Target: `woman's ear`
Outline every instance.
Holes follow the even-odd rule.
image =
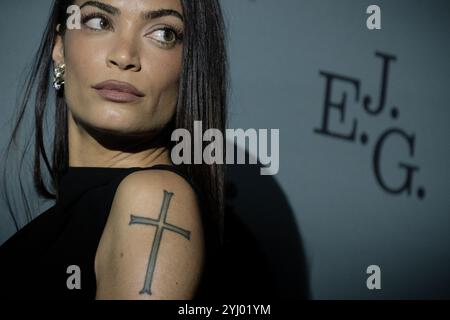
[[[60,25],[57,26],[57,31],[58,33],[56,37],[53,49],[52,56],[53,59],[56,65],[64,64],[64,46],[62,37],[60,33],[59,34]]]

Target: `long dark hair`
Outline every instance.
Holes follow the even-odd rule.
[[[180,80],[179,97],[176,114],[172,122],[174,128],[186,128],[193,136],[194,130],[194,121],[202,121],[204,130],[216,128],[224,132],[226,124],[227,84],[227,60],[223,17],[218,0],[180,0],[183,7],[185,19],[185,28],[183,58],[183,68]],[[75,2],[71,0],[55,0],[49,20],[25,85],[18,112],[18,119],[13,130],[7,153],[9,153],[17,138],[25,117],[27,107],[32,96],[35,95],[34,106],[34,147],[33,176],[34,186],[39,195],[47,199],[58,199],[60,178],[68,168],[68,111],[63,95],[59,93],[54,95],[55,112],[54,117],[54,130],[51,153],[46,151],[44,126],[50,97],[54,94],[50,91],[54,65],[52,58],[52,52],[57,34],[57,25],[63,26],[60,34],[64,34],[67,16],[66,9]],[[219,239],[223,242],[224,198],[224,166],[219,164],[209,165],[194,165],[182,164],[181,169],[192,178],[204,196],[208,212],[215,223]],[[6,192],[7,201],[16,229],[20,228],[18,221],[11,207],[9,198]],[[5,165],[4,181],[7,181],[6,174],[7,170]],[[20,183],[21,189],[24,195],[23,183]],[[45,180],[45,172],[50,178]],[[25,156],[25,149],[21,161]]]

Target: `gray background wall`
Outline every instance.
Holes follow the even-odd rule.
[[[337,298],[450,298],[450,202],[449,197],[450,121],[450,45],[448,38],[450,27],[450,3],[446,1],[371,1],[222,0],[228,26],[232,85],[230,93],[230,128],[280,128],[280,172],[274,177],[293,213],[295,226],[302,237],[308,265],[312,299]],[[44,25],[50,1],[21,1],[3,1],[0,16],[0,30],[2,46],[0,53],[1,123],[0,146],[4,148],[22,67],[30,60]],[[355,89],[344,82],[333,82],[331,99],[338,104],[346,94],[345,116],[341,119],[338,110],[330,111],[329,130],[349,134],[355,120],[357,124],[356,141],[346,141],[314,132],[322,126],[325,99],[326,79],[320,72],[337,74],[356,79],[360,82],[360,98],[355,102]],[[413,174],[410,196],[405,192],[395,195],[384,190],[376,178],[372,162],[377,141],[389,128],[396,128],[408,135],[414,135],[415,155],[410,155],[408,145],[400,136],[391,136],[384,144],[380,163],[383,179],[393,187],[401,186],[405,178],[405,171],[397,165],[403,163],[416,166],[419,170]],[[382,61],[375,52],[396,56],[396,61],[390,64],[385,110],[376,116],[371,116],[363,109],[363,99],[367,94],[373,98],[375,107],[379,101]],[[370,31],[366,28],[366,9],[371,3],[381,6],[382,30]],[[371,264],[379,265],[382,273],[382,289],[374,291],[366,289],[366,268]],[[14,232],[4,204],[0,211],[0,244]],[[266,217],[259,216],[257,207],[253,213],[242,213],[250,227],[262,225]],[[400,114],[396,120],[390,117],[394,106]],[[366,145],[360,141],[364,132],[369,139]],[[257,177],[252,183],[257,184],[268,177]],[[260,205],[271,201],[270,197],[263,197]],[[278,261],[274,265],[288,265],[290,261]],[[274,268],[281,280],[282,267]],[[418,195],[418,190],[425,190],[422,200]],[[274,211],[272,218],[282,213]],[[284,230],[274,229],[274,235]]]

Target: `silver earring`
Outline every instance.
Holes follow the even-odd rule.
[[[62,64],[54,68],[54,74],[53,85],[56,90],[60,90],[62,86],[63,86],[65,82],[64,78],[65,74],[65,64]]]

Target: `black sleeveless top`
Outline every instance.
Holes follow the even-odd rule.
[[[169,170],[185,178],[195,190],[200,204],[205,236],[206,253],[205,258],[205,267],[200,284],[194,300],[212,299],[217,289],[215,281],[220,276],[216,273],[220,247],[218,237],[211,219],[206,211],[202,194],[193,182],[176,167],[167,165],[158,165],[148,168],[102,168],[70,167],[60,180],[60,195],[55,205],[43,213],[19,231],[0,247],[0,295],[5,297],[20,298],[79,298],[94,299],[96,294],[96,281],[94,263],[98,245],[108,218],[117,187],[125,177],[134,172],[142,170]],[[68,290],[67,281],[71,274],[67,269],[73,265],[78,266],[81,273],[81,289]]]

